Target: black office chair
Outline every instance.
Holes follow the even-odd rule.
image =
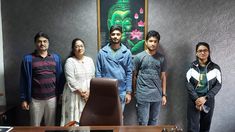
[[[79,125],[82,126],[112,126],[118,126],[123,124],[122,119],[122,113],[120,101],[118,91],[118,82],[116,79],[100,78],[92,78],[90,84],[90,96],[85,106],[80,119]]]

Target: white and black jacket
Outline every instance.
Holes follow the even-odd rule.
[[[206,66],[207,72],[206,74],[208,83],[208,91],[206,95],[205,95],[207,99],[214,98],[214,97],[218,92],[221,88],[222,84],[222,77],[220,67],[216,64],[211,61],[209,61]],[[200,72],[199,68],[199,64],[198,60],[197,60],[192,63],[191,63],[190,67],[187,72],[186,75],[187,82],[186,85],[189,95],[190,98],[194,101],[199,97],[195,89],[196,88],[199,81]]]

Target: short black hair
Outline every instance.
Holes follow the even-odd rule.
[[[110,34],[115,30],[117,30],[121,32],[122,34],[122,27],[119,25],[112,25],[110,28]]]
[[[49,40],[49,36],[45,33],[41,31],[37,33],[34,38],[34,42],[36,42],[38,38],[43,37]]]
[[[151,30],[147,33],[146,38],[147,41],[150,37],[156,37],[158,40],[159,43],[160,39],[160,35],[157,31],[153,30]]]

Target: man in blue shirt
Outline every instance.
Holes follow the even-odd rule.
[[[122,111],[124,111],[125,104],[127,104],[131,101],[132,83],[132,55],[130,51],[125,45],[121,43],[122,31],[122,27],[117,25],[113,25],[110,29],[110,42],[99,51],[96,63],[96,77],[100,77],[118,79],[118,89],[122,107]]]

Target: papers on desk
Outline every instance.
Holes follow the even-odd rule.
[[[14,127],[6,126],[0,126],[0,132],[10,132],[13,128]]]

